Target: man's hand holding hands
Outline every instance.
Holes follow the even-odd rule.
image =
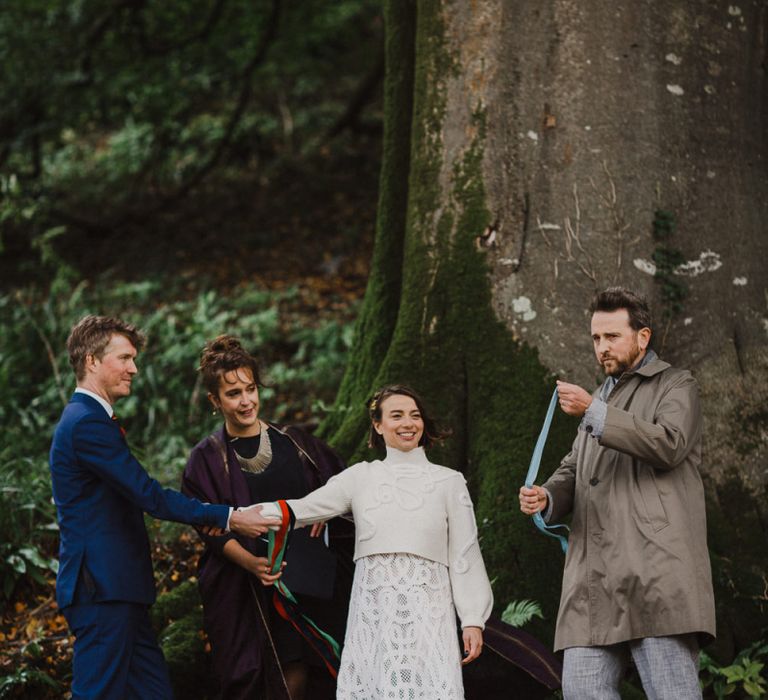
[[[249,537],[256,537],[267,532],[270,529],[279,529],[280,519],[272,517],[265,517],[262,513],[262,509],[261,505],[254,505],[232,511],[229,524],[230,530]]]

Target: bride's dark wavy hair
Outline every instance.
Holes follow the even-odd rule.
[[[424,425],[424,431],[418,445],[427,448],[449,436],[451,432],[440,428],[429,414],[421,397],[412,389],[406,385],[400,384],[391,384],[378,389],[367,401],[368,414],[371,422],[368,440],[368,447],[373,448],[385,447],[384,438],[374,429],[374,422],[381,422],[383,414],[381,408],[382,404],[389,398],[396,395],[407,396],[413,399],[421,415]]]

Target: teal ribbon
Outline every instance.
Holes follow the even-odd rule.
[[[543,451],[557,404],[558,398],[557,388],[555,388],[548,407],[545,419],[534,449],[525,481],[525,486],[531,488],[537,478]],[[539,530],[545,534],[558,539],[564,553],[567,553],[568,545],[567,537],[552,531],[559,528],[569,529],[566,525],[560,524],[547,525],[539,511],[533,515],[533,522]]]

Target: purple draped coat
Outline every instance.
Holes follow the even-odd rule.
[[[228,540],[234,538],[247,550],[254,551],[253,539],[231,533],[221,536],[210,536],[198,530],[207,548],[199,564],[199,587],[204,609],[204,627],[211,643],[214,669],[221,685],[221,696],[230,700],[260,697],[265,684],[270,686],[270,699],[288,700],[288,695],[269,634],[270,618],[275,614],[271,600],[272,589],[263,587],[257,579],[225,557],[221,549]],[[205,502],[224,504],[235,507],[251,505],[249,488],[222,428],[193,447],[182,477],[182,492]],[[340,457],[324,443],[303,430],[293,427],[284,428],[269,424],[292,440],[303,464],[308,491],[318,488],[346,466]],[[331,548],[348,553],[355,542],[351,526],[334,522],[329,525]],[[352,569],[351,557],[347,556],[349,573]],[[344,557],[338,562],[343,569]]]

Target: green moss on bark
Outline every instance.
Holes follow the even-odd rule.
[[[361,433],[365,431],[367,420],[364,404],[389,345],[396,321],[399,307],[408,189],[413,91],[414,36],[416,3],[396,1],[384,2],[386,72],[384,86],[384,106],[385,112],[382,163],[377,219],[377,227],[370,276],[362,309],[357,323],[354,343],[347,368],[332,413],[321,426],[320,435],[328,439],[344,454],[349,454],[358,446]]]

